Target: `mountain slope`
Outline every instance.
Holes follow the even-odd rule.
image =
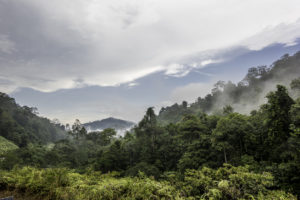
[[[181,104],[175,104],[171,106],[164,107],[160,110],[158,118],[162,124],[175,123],[182,119],[183,116],[187,114],[197,114],[202,112],[211,113],[220,113],[224,107],[229,105],[236,111],[244,114],[248,114],[253,110],[258,108],[258,106],[266,102],[265,95],[271,91],[276,89],[276,85],[280,84],[290,88],[291,81],[300,77],[300,52],[298,52],[290,57],[288,54],[283,55],[280,59],[276,61],[269,67],[265,66],[252,67],[248,71],[248,73],[243,80],[236,84],[231,82],[219,81],[216,83],[210,94],[207,95],[203,98],[199,97],[196,101],[188,105],[185,101]]]
[[[108,118],[91,122],[83,124],[84,127],[89,131],[94,131],[101,130],[109,128],[112,128],[116,130],[117,131],[127,130],[134,126],[135,124],[135,123],[128,121],[123,120],[110,117],[111,118]]]
[[[10,141],[1,136],[0,137],[0,156],[4,154],[9,151],[11,151],[19,148],[18,147],[18,146],[13,143]]]
[[[6,93],[0,93],[0,136],[1,136],[13,142],[20,147],[25,146],[30,143],[40,143],[44,144],[56,141],[65,137],[66,133],[63,126],[59,124],[54,124],[48,119],[37,116],[37,108],[30,108],[26,106],[22,107],[16,103],[14,99],[9,97]]]

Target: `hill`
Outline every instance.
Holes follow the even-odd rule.
[[[29,143],[39,143],[46,144],[50,142],[54,142],[61,139],[65,138],[66,134],[64,126],[60,124],[56,124],[52,123],[49,119],[37,116],[37,109],[18,105],[13,98],[4,93],[0,93],[0,136],[1,136],[13,142],[20,147],[26,146]]]
[[[109,128],[115,129],[118,133],[123,132],[131,128],[135,125],[135,123],[128,121],[123,120],[110,117],[111,118],[108,118],[91,122],[83,124],[83,125],[87,130],[88,132],[93,131],[100,131]]]
[[[300,77],[300,52],[290,56],[286,54],[269,66],[259,66],[250,68],[245,78],[236,84],[231,82],[219,81],[215,84],[210,94],[207,94],[204,98],[200,97],[196,99],[196,101],[188,104],[188,102],[184,101],[180,104],[176,103],[170,106],[161,108],[158,119],[162,124],[175,123],[182,119],[183,116],[189,114],[198,114],[204,112],[208,114],[216,114],[221,113],[224,107],[229,106],[233,108],[233,110],[243,114],[248,114],[253,110],[258,109],[260,105],[266,102],[265,96],[271,91],[276,89],[277,84],[283,85],[290,89],[291,81]],[[296,97],[300,93],[293,92],[293,97]]]
[[[18,146],[13,143],[10,141],[6,139],[1,136],[0,137],[0,156],[5,154],[7,152],[18,149]]]

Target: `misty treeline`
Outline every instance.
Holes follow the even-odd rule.
[[[0,159],[0,190],[17,194],[31,195],[39,199],[183,199],[295,199],[300,193],[300,78],[298,73],[300,66],[300,52],[292,56],[284,56],[270,67],[251,68],[243,81],[237,85],[231,83],[218,82],[212,93],[190,105],[186,102],[162,109],[157,117],[152,107],[148,108],[142,120],[122,137],[116,137],[116,132],[112,129],[88,133],[78,120],[66,130],[66,135],[61,139],[50,137],[49,142],[45,143],[47,139],[39,140],[32,136],[32,141],[19,144],[15,138],[9,137],[11,126],[5,126],[3,119],[9,118],[11,122],[23,128],[25,134],[42,134],[29,131],[33,125],[28,123],[37,118],[33,111],[25,114],[27,121],[16,121],[11,112],[2,108],[8,117],[1,116],[1,136],[21,147],[7,152]],[[267,88],[274,88],[265,95],[265,102],[247,114],[236,113],[237,105],[254,105]],[[5,95],[1,95],[1,104],[7,100],[15,102]],[[62,126],[48,122],[47,126],[55,127],[60,131]],[[270,87],[277,79],[279,84]],[[23,135],[22,131],[14,135]],[[16,107],[22,111],[26,108]]]
[[[48,119],[37,116],[37,108],[31,108],[27,106],[22,107],[17,104],[14,99],[10,97],[6,94],[0,92],[0,135],[9,140],[13,142],[20,147],[25,147],[31,143],[35,143],[46,144],[50,142],[54,142],[64,138],[65,136],[65,126],[55,122],[52,122]]]
[[[175,123],[182,119],[182,115],[189,114],[196,114],[200,111],[211,114],[220,114],[224,106],[230,105],[237,112],[249,115],[252,110],[258,109],[260,105],[266,103],[266,95],[271,91],[276,89],[276,85],[278,84],[286,86],[289,91],[291,96],[295,98],[299,95],[299,91],[293,90],[289,87],[292,80],[298,80],[298,85],[299,83],[300,65],[300,51],[292,56],[286,54],[284,55],[270,66],[263,66],[253,67],[249,69],[247,74],[243,80],[236,84],[231,82],[219,81],[215,84],[210,94],[208,94],[203,98],[199,97],[196,101],[188,106],[188,102],[184,101],[180,104],[175,103],[174,105],[161,108],[159,115],[159,120],[164,124]],[[297,81],[291,86],[296,87]]]

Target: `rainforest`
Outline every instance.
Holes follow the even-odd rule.
[[[159,113],[155,113],[154,108],[150,107],[146,110],[143,118],[130,130],[118,137],[114,129],[108,128],[101,131],[88,132],[78,119],[71,125],[65,125],[39,116],[37,109],[17,104],[15,100],[5,93],[0,94],[0,197],[13,196],[17,199],[37,200],[42,199],[52,200],[101,199],[239,199],[297,199],[300,195],[300,52],[293,55],[284,55],[270,66],[261,66],[250,68],[244,79],[238,83],[218,81],[210,93],[192,103],[184,102],[161,108]]]

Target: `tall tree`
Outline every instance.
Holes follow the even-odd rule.
[[[240,159],[243,154],[247,153],[249,144],[248,134],[252,129],[251,124],[248,123],[248,117],[237,113],[233,113],[224,117],[218,121],[216,129],[214,129],[212,136],[212,143],[215,148],[220,151],[223,151],[224,158],[224,162],[227,163],[230,159],[234,160]]]
[[[264,108],[267,114],[268,139],[268,143],[272,146],[275,145],[275,146],[280,144],[284,141],[286,141],[289,136],[291,120],[289,110],[290,112],[291,107],[294,103],[293,99],[289,96],[287,90],[284,86],[280,85],[277,85],[277,90],[274,92],[270,92],[267,96],[268,101]]]

